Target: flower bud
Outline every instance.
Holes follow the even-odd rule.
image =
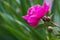
[[[48,32],[52,32],[53,29],[52,26],[48,26]]]
[[[52,19],[48,16],[45,16],[44,15],[43,20],[48,22]]]

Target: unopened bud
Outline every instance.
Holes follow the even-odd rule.
[[[49,32],[52,32],[53,29],[52,26],[49,26],[48,29]]]
[[[45,16],[44,15],[43,20],[48,22],[52,19],[48,16]]]

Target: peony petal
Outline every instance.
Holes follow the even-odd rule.
[[[29,16],[27,15],[21,17],[24,18],[22,19],[28,20]]]
[[[32,24],[28,24],[31,26],[35,26],[39,23],[30,23]]]
[[[31,16],[30,16],[28,20],[28,23],[32,26],[37,25],[37,24],[39,20],[35,15]]]
[[[49,5],[46,4],[46,2],[44,2],[43,6],[45,10],[46,13],[49,9]]]
[[[36,10],[37,12],[38,10],[41,6],[38,4],[37,4],[33,6],[28,9],[27,14],[27,15],[31,15],[29,16],[36,14]]]

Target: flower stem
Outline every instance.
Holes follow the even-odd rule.
[[[49,22],[56,26],[60,28],[60,26],[57,24],[53,22]]]

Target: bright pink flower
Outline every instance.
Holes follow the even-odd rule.
[[[35,5],[29,8],[27,12],[27,15],[21,17],[23,17],[26,21],[27,19],[27,23],[28,22],[30,26],[36,26],[41,18],[48,12],[49,8],[49,6],[45,3],[41,6],[38,4]]]

